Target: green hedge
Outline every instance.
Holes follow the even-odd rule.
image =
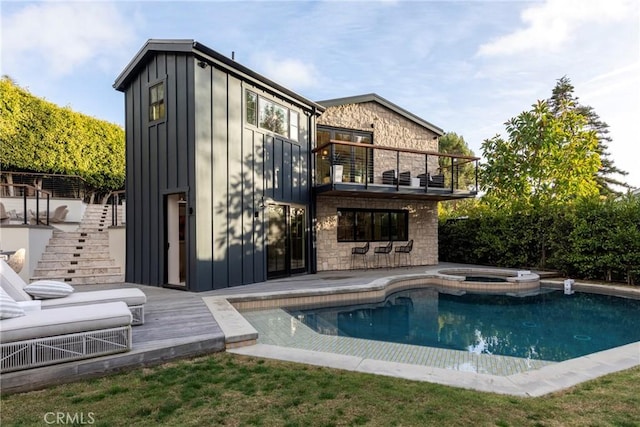
[[[564,206],[550,206],[534,211],[489,211],[485,208],[478,208],[462,219],[441,218],[439,225],[439,258],[443,261],[517,268],[538,268],[556,270],[569,277],[637,283],[640,277],[640,197],[631,197],[620,200],[587,200]]]
[[[2,77],[0,81],[0,167],[4,170],[24,171],[78,175],[96,189],[105,190],[121,189],[124,185],[125,175],[125,131],[117,125],[72,111],[70,108],[63,108],[35,96],[18,86],[7,77]]]

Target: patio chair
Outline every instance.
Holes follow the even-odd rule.
[[[367,242],[364,246],[360,247],[353,247],[351,253],[351,267],[353,270],[354,266],[354,261],[358,256],[362,256],[363,262],[365,269],[368,269],[367,254],[369,250],[370,246],[369,242]]]
[[[0,372],[8,372],[116,353],[128,351],[132,349],[131,313],[124,302],[115,302],[85,305],[80,307],[67,307],[48,310],[39,310],[31,308],[23,308],[2,290],[0,290],[1,314],[0,326],[2,330],[0,337]]]
[[[23,248],[17,250],[14,254],[11,255],[7,261],[7,263],[16,273],[20,273],[24,267],[26,250]]]
[[[103,290],[75,292],[71,286],[63,282],[48,280],[40,280],[27,285],[17,273],[11,269],[4,260],[0,260],[0,287],[15,300],[19,302],[32,301],[40,305],[43,310],[70,306],[77,307],[91,304],[122,301],[126,303],[133,316],[132,325],[144,325],[144,305],[146,301],[146,295],[138,288],[126,288]]]
[[[387,245],[383,246],[379,246],[374,249],[374,253],[376,257],[376,267],[379,267],[379,256],[384,255],[386,260],[386,264],[389,269],[390,265],[390,254],[392,250],[393,246],[393,242],[391,240]]]
[[[382,183],[389,185],[398,185],[398,181],[400,185],[411,185],[411,175],[410,171],[401,172],[398,177],[397,170],[393,169],[394,170],[388,170],[383,172],[382,177]]]
[[[395,248],[394,257],[394,264],[400,266],[401,259],[402,255],[408,256],[408,262],[409,260],[408,266],[412,265],[411,258],[411,253],[413,246],[413,239],[410,239],[407,244],[402,246],[398,246]],[[396,261],[396,255],[398,258],[397,264]]]
[[[0,223],[6,223],[10,222],[10,217],[5,208],[4,204],[0,202]]]
[[[50,222],[53,223],[60,223],[64,222],[67,215],[69,211],[67,208],[67,205],[61,205],[54,210],[53,215],[50,216]]]
[[[61,205],[56,208],[49,216],[49,223],[61,223],[65,221],[66,216],[69,211],[67,208],[67,205]],[[40,223],[46,222],[47,211],[42,211],[37,213]],[[30,216],[30,223],[34,225],[37,221],[36,216],[36,212],[29,210]]]

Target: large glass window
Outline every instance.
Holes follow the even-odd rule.
[[[249,90],[245,90],[245,117],[247,123],[270,131],[297,141],[299,140],[299,113],[281,105],[260,96]]]
[[[149,88],[149,121],[151,122],[164,119],[165,117],[164,87],[164,81],[154,85]]]
[[[375,210],[359,209],[339,208],[337,213],[338,217],[337,240],[346,242],[355,241],[404,241],[408,240],[408,211],[404,210]]]
[[[262,128],[287,137],[289,132],[288,113],[287,109],[275,103],[260,97],[259,102],[259,126]]]

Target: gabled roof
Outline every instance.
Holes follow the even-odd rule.
[[[192,54],[206,61],[241,77],[272,89],[293,100],[312,108],[319,112],[324,111],[324,107],[286,88],[206,46],[192,39],[149,39],[116,79],[112,87],[119,91],[125,91],[130,81],[134,79],[150,58],[157,53],[163,52]]]
[[[391,110],[413,122],[441,136],[445,133],[442,129],[406,110],[378,95],[374,93],[362,95],[319,101],[316,102],[325,107],[371,102],[375,102]]]

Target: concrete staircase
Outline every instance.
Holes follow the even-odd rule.
[[[109,241],[107,229],[111,222],[111,207],[107,205],[88,205],[80,225],[76,231],[70,232],[55,230],[38,265],[33,274],[32,280],[55,280],[62,281],[72,284],[91,284],[120,283],[124,281],[124,277],[120,267],[115,264],[109,253]],[[118,217],[118,223],[122,224],[122,219]],[[121,216],[121,208],[117,212]]]

